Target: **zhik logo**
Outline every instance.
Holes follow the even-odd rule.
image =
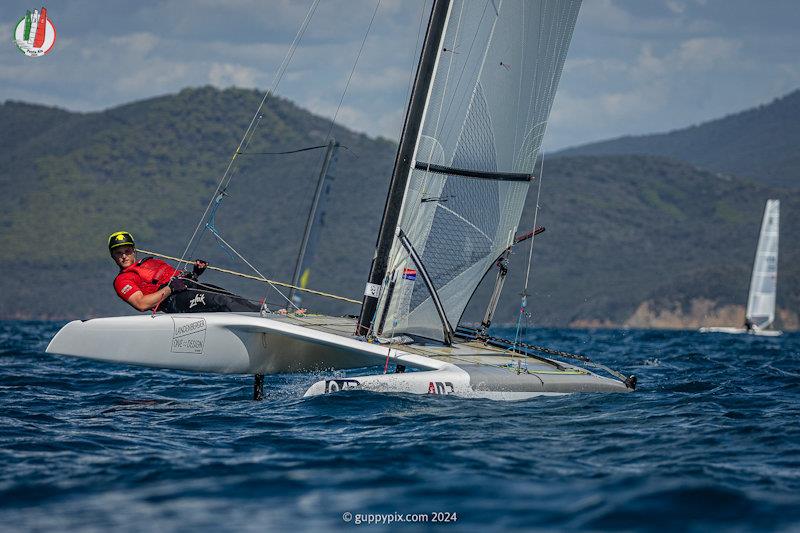
[[[205,294],[198,294],[191,300],[190,301],[189,308],[192,308],[202,303],[204,305],[205,305],[205,301],[204,300]]]

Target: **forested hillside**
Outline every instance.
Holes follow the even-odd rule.
[[[256,91],[200,88],[86,115],[10,101],[0,106],[3,150],[0,154],[0,259],[7,274],[0,279],[0,316],[5,317],[82,317],[132,312],[114,294],[111,285],[116,269],[106,253],[106,235],[121,228],[133,232],[140,246],[180,256],[261,97]],[[800,212],[797,189],[770,187],[746,178],[704,170],[669,158],[644,156],[546,158],[539,223],[548,230],[535,241],[531,305],[534,323],[542,325],[615,325],[684,327],[736,319],[745,302],[762,210],[767,197],[782,199],[782,225],[778,304],[783,313],[782,326],[796,327],[800,296],[800,276],[796,213]],[[323,144],[331,123],[281,99],[270,100],[260,125],[213,223],[222,236],[268,277],[289,281],[316,180],[322,149],[287,155],[265,154]],[[362,293],[382,211],[395,150],[394,142],[371,138],[337,127],[333,135],[347,148],[340,151],[311,287],[357,298]],[[515,321],[527,248],[516,251],[497,321]],[[207,232],[192,256],[244,272],[248,267],[225,251]],[[257,298],[265,294],[261,285],[211,274],[211,280]],[[357,306],[307,298],[312,309],[336,313],[357,313]],[[532,225],[535,187],[531,191],[522,226]],[[480,293],[465,320],[478,318],[485,299]],[[271,292],[268,300],[278,303],[281,297]]]
[[[561,151],[558,155],[625,155],[630,154],[666,156],[686,161],[703,168],[751,178],[755,181],[768,185],[800,188],[800,89],[768,104],[727,116],[723,118],[666,133],[637,136],[627,136],[576,147]]]

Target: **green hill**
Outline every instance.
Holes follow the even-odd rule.
[[[619,155],[632,154],[665,156],[686,161],[703,168],[739,176],[745,176],[761,183],[777,186],[800,187],[800,89],[767,104],[698,125],[665,133],[637,136],[627,136],[566,149],[555,155]]]
[[[35,142],[19,143],[0,154],[0,180],[4,193],[0,198],[0,262],[25,274],[26,284],[5,278],[0,295],[3,316],[71,316],[127,312],[127,306],[108,297],[114,273],[105,248],[106,235],[119,228],[128,228],[143,246],[177,256],[182,252],[262,96],[254,91],[200,88],[95,113],[81,114],[11,102],[0,105],[0,121],[4,131],[25,121],[23,131],[36,131]],[[322,150],[287,156],[245,156],[216,222],[225,238],[269,275],[283,280],[290,276],[311,198]],[[335,262],[320,282],[327,288],[360,293],[367,271],[396,146],[387,140],[371,138],[337,127],[333,133],[348,150],[342,150],[338,166],[339,179],[333,187],[332,204],[343,208],[331,220],[329,238],[320,248],[320,257]],[[275,97],[265,109],[250,152],[278,151],[323,144],[331,122],[306,112],[287,101]],[[207,237],[196,253],[227,266],[243,269]]]
[[[199,88],[85,115],[12,101],[0,106],[5,149],[0,154],[0,261],[8,274],[0,280],[0,317],[78,317],[132,313],[111,291],[115,268],[107,254],[105,239],[110,232],[125,228],[136,236],[140,246],[180,256],[262,95],[253,90]],[[784,325],[796,326],[800,281],[795,213],[800,212],[796,190],[766,187],[747,179],[717,174],[662,157],[547,157],[539,221],[548,231],[537,239],[531,300],[535,323],[546,325],[610,324],[688,326],[705,319],[701,314],[744,304],[764,200],[774,197],[783,200],[778,305],[786,310]],[[241,166],[214,221],[221,235],[270,278],[289,281],[322,154],[318,150],[289,155],[250,155],[240,158]],[[396,147],[390,140],[372,138],[337,127],[333,134],[348,150],[341,149],[311,287],[359,298],[366,280]],[[322,144],[330,126],[329,120],[313,115],[278,97],[269,101],[249,153],[275,152]],[[527,250],[516,252],[497,322],[512,322],[515,318]],[[247,267],[224,251],[207,232],[192,256],[246,272]],[[209,280],[259,299],[265,293],[260,285],[208,273]],[[357,312],[351,304],[307,299],[312,309],[334,313]],[[479,295],[466,320],[479,316],[483,300]],[[525,212],[523,226],[532,222],[532,212]],[[272,292],[267,299],[277,303],[280,298]],[[532,189],[527,206],[536,204]]]
[[[781,250],[779,260],[778,307],[788,313],[783,326],[797,327],[795,314],[800,305],[800,239],[792,229],[800,226],[800,197],[795,190],[765,187],[746,180],[701,170],[686,163],[650,156],[585,156],[546,159],[539,223],[548,229],[535,243],[534,278],[532,303],[535,321],[551,325],[626,324],[633,326],[688,327],[714,321],[715,312],[732,311],[728,306],[739,306],[743,315],[765,199],[781,198]],[[515,255],[502,308],[511,311],[519,299],[514,289],[522,286],[528,248],[521,249]],[[531,190],[526,206],[535,206],[535,191]],[[526,213],[523,220],[532,221],[532,213]]]

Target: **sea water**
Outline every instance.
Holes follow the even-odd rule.
[[[439,396],[388,395],[356,391],[303,399],[304,390],[320,376],[298,375],[267,376],[264,402],[251,402],[252,377],[206,375],[104,364],[43,354],[47,343],[62,324],[50,322],[1,322],[0,327],[0,530],[199,531],[352,530],[476,530],[485,528],[531,530],[796,530],[800,528],[800,334],[773,338],[671,331],[573,330],[531,330],[526,341],[581,353],[639,378],[639,389],[633,394],[580,394],[507,402]]]

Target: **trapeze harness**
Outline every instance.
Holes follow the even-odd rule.
[[[172,278],[179,277],[186,286],[186,290],[175,292],[161,302],[155,309],[167,313],[226,312],[259,312],[260,306],[217,286],[201,283],[158,259],[147,257],[121,271],[114,280],[114,288],[120,298],[127,302],[132,295],[139,291],[146,295],[154,293],[168,284]]]

